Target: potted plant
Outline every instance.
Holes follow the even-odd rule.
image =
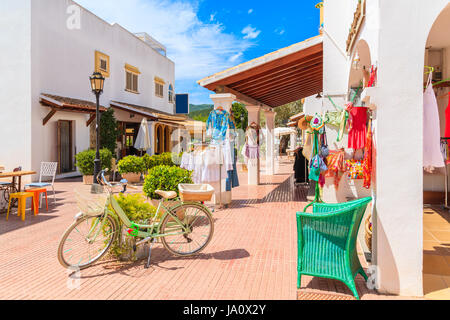
[[[140,178],[145,169],[143,157],[129,156],[124,158],[118,162],[118,170],[124,179],[131,183],[136,183],[140,182]]]
[[[151,199],[152,204],[155,206],[159,206],[159,200],[162,198],[154,192],[157,190],[170,191],[175,191],[179,196],[178,184],[192,184],[192,172],[175,166],[164,166],[157,166],[151,169],[145,179],[143,190],[147,197]]]
[[[83,180],[84,184],[93,184],[94,162],[96,154],[96,150],[86,150],[79,153],[75,156],[76,160],[75,166],[77,167],[79,171],[83,176]],[[111,168],[112,154],[110,150],[106,149],[100,149],[100,155],[101,165],[103,170]]]

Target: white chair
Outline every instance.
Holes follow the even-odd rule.
[[[24,187],[27,188],[42,188],[51,186],[53,191],[55,205],[56,203],[56,195],[54,187],[54,183],[56,175],[58,164],[57,162],[42,162],[41,165],[39,183],[34,183],[28,184]],[[42,177],[51,177],[51,183],[49,182],[42,182]],[[41,195],[40,199],[41,197],[42,199],[42,193]]]

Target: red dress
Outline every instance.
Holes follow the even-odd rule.
[[[447,108],[445,112],[446,123],[445,128],[445,136],[446,138],[450,138],[450,92],[449,94],[449,103]]]
[[[350,127],[348,141],[348,148],[356,150],[365,148],[365,146],[367,135],[367,108],[363,107],[355,107],[351,106],[349,109],[350,116],[349,119],[350,123]]]

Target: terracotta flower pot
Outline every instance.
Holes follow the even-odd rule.
[[[128,181],[130,183],[139,183],[140,181],[141,174],[131,173],[127,173],[122,175],[122,177]]]
[[[86,185],[92,185],[93,183],[93,175],[86,175],[88,176],[83,176],[83,183]]]

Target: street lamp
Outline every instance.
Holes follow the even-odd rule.
[[[98,183],[97,179],[99,174],[101,170],[101,164],[99,146],[99,138],[100,114],[99,110],[100,104],[99,106],[100,95],[102,94],[104,85],[105,78],[98,72],[94,72],[90,79],[92,91],[96,96],[96,157],[94,161],[94,185]]]

